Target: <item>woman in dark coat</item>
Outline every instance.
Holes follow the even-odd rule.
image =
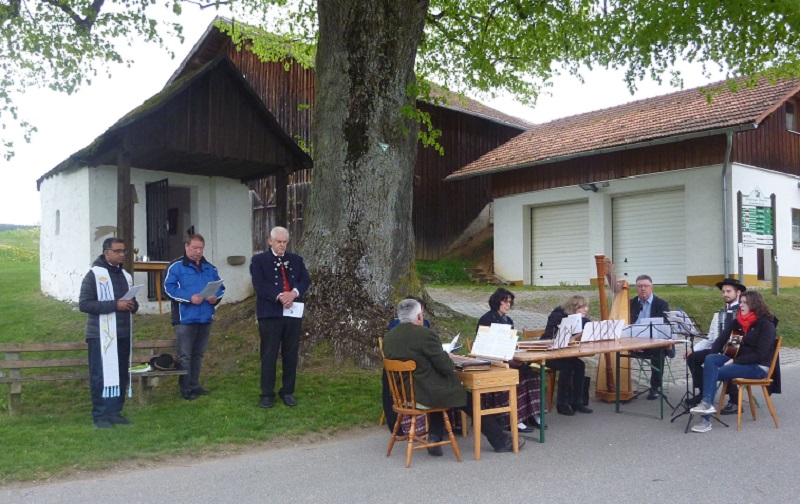
[[[532,432],[540,427],[539,417],[541,408],[540,393],[540,381],[539,374],[531,369],[529,365],[519,366],[520,376],[520,382],[517,386],[518,428],[519,432]],[[515,297],[513,293],[503,288],[498,288],[491,296],[488,302],[490,310],[479,319],[478,326],[489,326],[493,323],[510,325],[514,329],[514,322],[507,314],[513,306]],[[482,394],[482,407],[485,409],[508,406],[509,402],[508,395],[502,392]],[[501,417],[508,428],[509,415],[505,414]],[[510,365],[514,367],[516,363],[512,361]]]
[[[764,379],[768,372],[774,352],[778,320],[770,311],[768,306],[760,293],[748,290],[740,295],[739,312],[731,324],[727,325],[723,332],[715,341],[710,354],[706,357],[703,367],[703,396],[701,404],[691,409],[691,413],[702,415],[700,422],[691,428],[693,432],[707,432],[711,431],[710,416],[717,411],[713,405],[717,381],[727,381],[735,378]],[[742,334],[741,343],[735,357],[732,358],[722,353],[723,347],[730,339],[732,334]]]
[[[564,415],[574,415],[576,411],[584,413],[592,413],[592,410],[583,404],[583,397],[585,370],[585,364],[580,358],[571,357],[550,360],[546,361],[546,367],[559,372],[557,391],[557,413]],[[570,298],[561,306],[556,307],[549,316],[545,332],[540,339],[554,339],[562,320],[570,315],[577,314],[582,315],[582,325],[590,321],[586,316],[588,312],[588,302],[584,296],[576,295]]]

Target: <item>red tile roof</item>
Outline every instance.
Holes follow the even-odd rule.
[[[583,156],[628,145],[657,140],[667,141],[671,138],[717,130],[758,124],[792,95],[800,91],[800,80],[781,80],[773,85],[763,78],[755,87],[744,87],[745,80],[741,78],[739,91],[733,92],[726,88],[714,97],[710,105],[699,87],[661,96],[635,101],[619,106],[564,118],[535,126],[447,177],[448,180],[472,177],[489,173],[533,166],[569,157]]]

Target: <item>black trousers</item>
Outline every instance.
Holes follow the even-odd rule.
[[[653,350],[632,351],[632,354],[642,358],[649,359],[651,364],[650,385],[652,390],[658,390],[662,383],[662,376],[664,368],[664,363],[667,351]],[[659,360],[659,354],[661,357]]]
[[[258,320],[260,338],[261,342],[260,354],[261,360],[261,397],[275,397],[277,358],[280,351],[282,363],[282,386],[278,393],[279,397],[294,394],[300,342],[302,319],[290,317],[277,317],[273,318],[262,318]]]
[[[699,395],[703,396],[703,364],[706,356],[711,354],[711,349],[707,349],[694,352],[686,358],[686,363],[690,371],[694,388],[699,389]],[[729,402],[738,403],[738,388],[730,385],[727,389],[729,397]]]
[[[129,380],[130,338],[118,339],[117,344],[118,365],[119,369],[120,393],[119,397],[103,398],[103,370],[100,338],[90,338],[86,340],[88,347],[88,361],[90,378],[89,382],[92,405],[92,417],[94,422],[107,420],[119,414],[123,408],[128,390]]]
[[[508,435],[503,432],[500,420],[498,414],[483,416],[481,420],[481,432],[487,439],[493,448],[497,449],[505,445]],[[445,439],[445,429],[444,420],[441,413],[436,413],[428,415],[428,431],[429,435],[435,435],[441,440]],[[467,405],[457,408],[463,411],[472,419],[472,394],[466,391],[467,397]]]
[[[579,358],[573,357],[571,358],[563,358],[546,361],[546,367],[555,370],[559,372],[557,391],[557,405],[583,405],[583,391],[585,371],[585,363]]]

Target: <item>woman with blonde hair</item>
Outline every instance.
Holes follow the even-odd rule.
[[[557,391],[557,405],[556,409],[559,414],[571,416],[576,412],[587,413],[592,413],[591,409],[584,405],[583,400],[585,369],[585,364],[580,358],[574,357],[555,359],[546,361],[546,367],[559,372]],[[549,316],[545,332],[540,339],[553,339],[563,319],[570,315],[581,314],[583,324],[590,321],[586,317],[588,310],[588,302],[584,296],[576,295],[571,297],[562,305],[555,308]]]

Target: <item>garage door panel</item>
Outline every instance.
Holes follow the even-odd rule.
[[[536,207],[531,210],[532,238],[532,284],[539,285],[579,284],[585,286],[589,281],[592,256],[589,252],[588,237],[588,202],[542,207]]]
[[[683,190],[661,192],[619,197],[612,200],[612,220],[613,248],[612,256],[618,275],[632,283],[639,274],[649,274],[656,283],[682,284],[686,283],[685,197]]]

